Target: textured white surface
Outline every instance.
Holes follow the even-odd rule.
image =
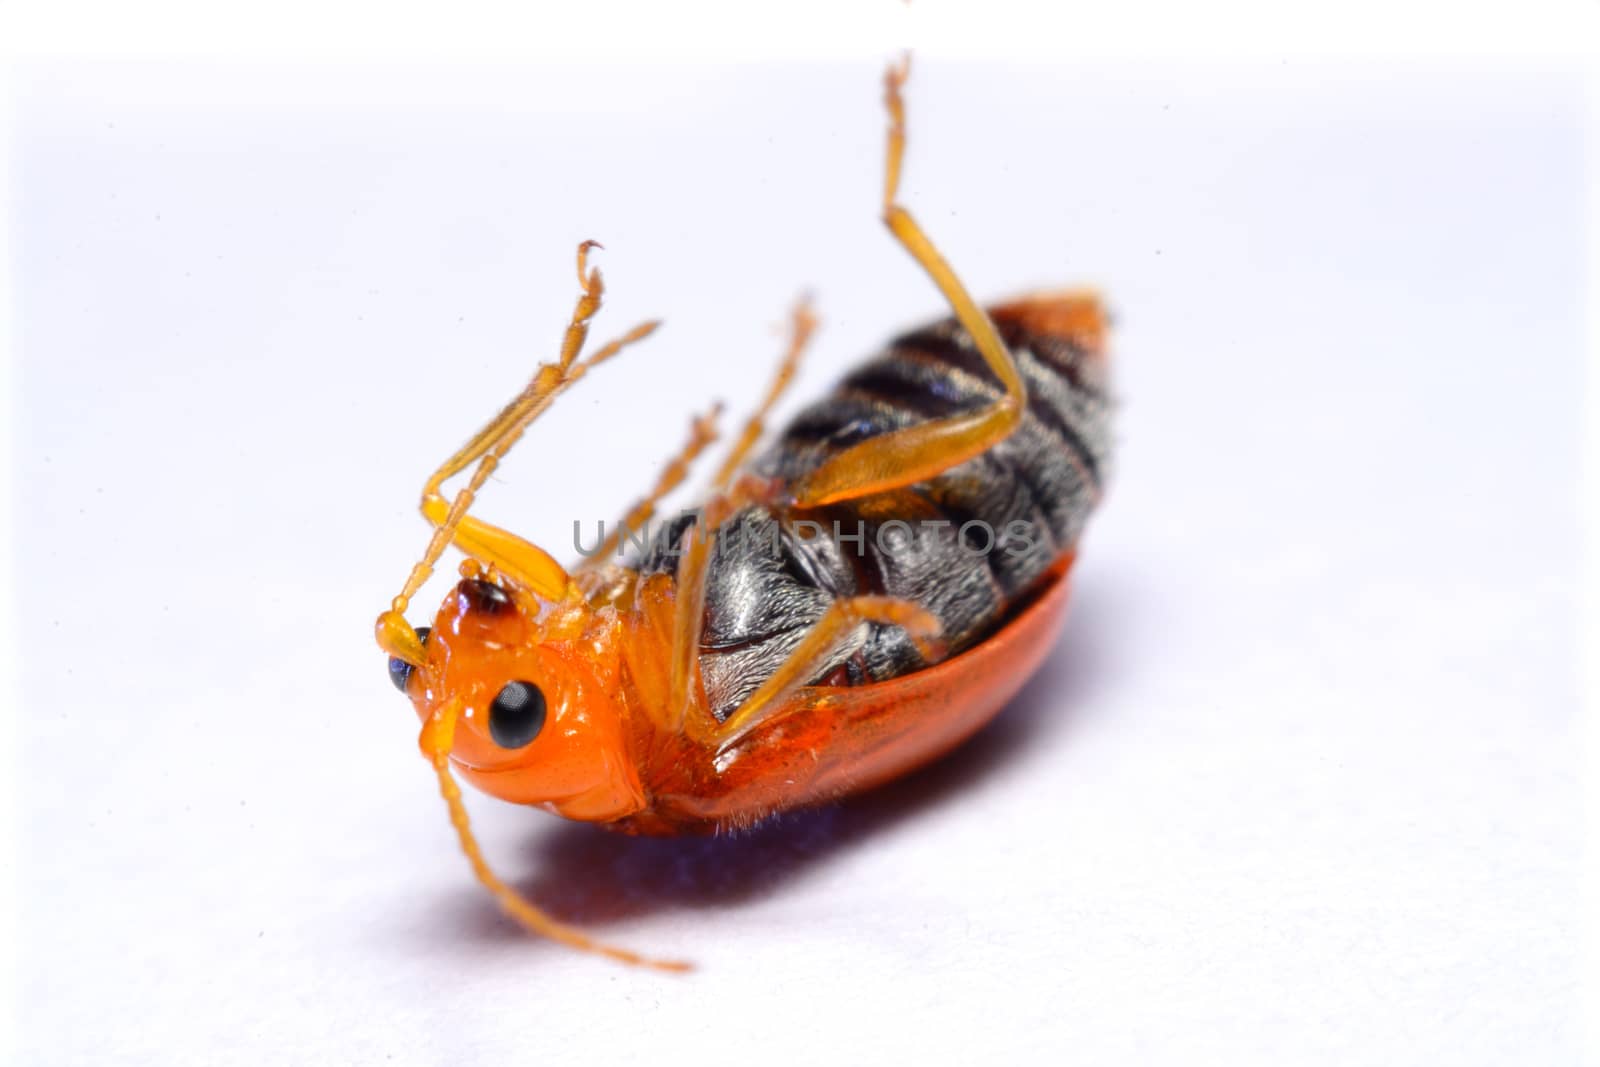
[[[485,847],[505,872],[554,910],[613,940],[702,964],[685,980],[630,972],[520,937],[471,883],[368,628],[425,540],[412,506],[421,478],[549,354],[572,301],[571,246],[598,237],[613,294],[598,335],[662,313],[669,326],[553,411],[485,495],[481,512],[565,550],[574,517],[592,524],[633,497],[712,395],[745,408],[769,375],[783,309],[802,286],[815,287],[826,326],[792,401],[816,391],[894,330],[938,312],[937,296],[874,223],[882,141],[875,64],[689,68],[37,67],[18,82],[15,183],[22,646],[22,1057],[35,1063],[619,1063],[740,1055],[748,1063],[1024,1061],[1053,1048],[1084,1062],[1560,1063],[1575,1060],[1578,843],[1575,610],[1582,142],[1578,83],[1557,76],[1383,67],[984,67],[926,61],[912,80],[908,201],[980,296],[1077,281],[1103,285],[1118,313],[1122,448],[1113,492],[1084,545],[1074,611],[1057,654],[998,723],[947,763],[865,799],[726,840],[634,841],[473,798]]]

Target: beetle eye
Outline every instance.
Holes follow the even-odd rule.
[[[416,670],[414,666],[397,657],[390,657],[388,661],[388,671],[389,677],[395,688],[404,693],[411,675]],[[430,627],[424,626],[416,629],[417,638],[425,645],[431,631]]]
[[[546,716],[546,700],[540,689],[530,681],[510,681],[502,688],[489,708],[489,732],[495,743],[504,749],[519,749],[531,743],[542,729]]]

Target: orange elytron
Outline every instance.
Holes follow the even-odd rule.
[[[635,833],[674,833],[748,824],[781,809],[829,801],[900,775],[958,745],[1001,708],[1045,657],[1062,621],[1077,538],[1099,496],[1109,445],[1105,319],[1095,296],[1079,291],[1041,293],[982,310],[897,198],[904,137],[903,63],[885,78],[889,125],[883,217],[893,235],[939,286],[954,316],[901,337],[796,418],[759,454],[767,415],[792,378],[816,320],[802,301],[774,384],[717,469],[700,509],[660,526],[654,540],[643,539],[661,499],[686,479],[691,463],[715,439],[714,412],[694,422],[689,440],[623,522],[569,570],[540,548],[468,514],[479,490],[532,422],[583,376],[656,328],[649,322],[585,356],[584,344],[603,292],[588,241],[578,249],[579,298],[557,359],[425,483],[421,509],[435,531],[423,557],[376,627],[394,679],[422,717],[421,748],[434,767],[462,846],[480,882],[530,931],[633,964],[682,969],[595,941],[527,902],[490,870],[471,831],[454,773],[495,797]],[[403,614],[450,544],[469,557],[430,627],[413,629]],[[467,484],[447,499],[443,484],[471,468]]]

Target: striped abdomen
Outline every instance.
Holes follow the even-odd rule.
[[[939,616],[953,653],[990,634],[1051,565],[1073,546],[1100,491],[1108,458],[1109,418],[1105,359],[1099,352],[1099,309],[1086,298],[1055,298],[994,309],[996,325],[1022,371],[1029,398],[1020,427],[990,451],[916,487],[777,517],[763,509],[748,509],[721,528],[709,577],[701,669],[709,703],[723,717],[775,670],[832,600],[845,595],[882,594],[908,599]],[[796,480],[845,447],[893,429],[983,407],[1003,392],[965,331],[948,319],[901,337],[838,384],[828,396],[804,409],[750,467],[755,474]],[[819,672],[815,680],[844,685],[886,680],[924,665],[899,629],[871,625]],[[670,536],[639,564],[642,572],[671,569]]]

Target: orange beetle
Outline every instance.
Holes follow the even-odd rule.
[[[670,833],[748,824],[778,810],[830,800],[898,776],[955,746],[999,711],[1044,658],[1062,622],[1077,536],[1099,496],[1110,444],[1104,314],[1092,293],[1040,293],[983,311],[896,198],[904,142],[901,63],[885,78],[889,125],[884,222],[941,289],[955,316],[900,338],[797,418],[757,455],[766,416],[791,379],[816,321],[803,301],[774,384],[718,469],[701,509],[665,525],[653,543],[633,539],[715,436],[714,412],[694,422],[689,440],[645,498],[570,571],[536,546],[467,514],[479,490],[529,424],[590,370],[655,330],[651,322],[584,357],[588,323],[601,305],[601,276],[586,263],[593,241],[578,250],[581,293],[558,358],[425,484],[421,510],[436,530],[424,555],[376,629],[393,678],[422,717],[421,748],[433,765],[463,847],[477,876],[510,914],[535,933],[628,962],[681,970],[684,966],[598,943],[526,902],[488,867],[472,834],[452,769],[489,795],[629,832]],[[412,629],[403,613],[449,544],[466,552],[461,578],[428,628]],[[472,467],[467,485],[447,500],[443,483]],[[637,545],[632,558],[615,560],[625,539]]]

